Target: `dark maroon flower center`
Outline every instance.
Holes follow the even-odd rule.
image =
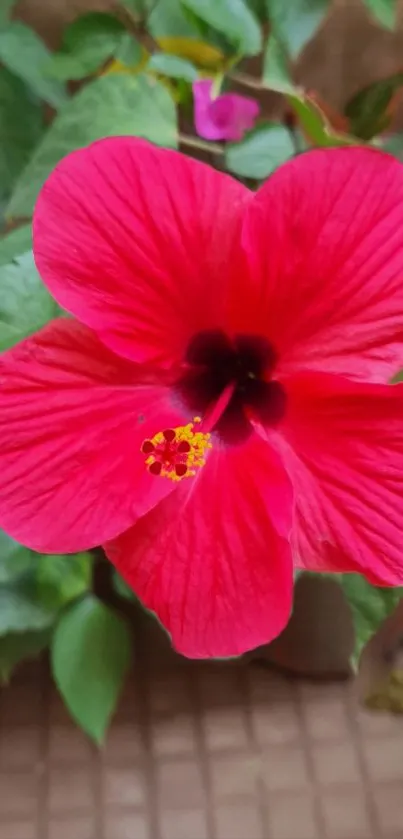
[[[226,443],[236,443],[245,440],[253,430],[249,419],[253,417],[265,426],[276,426],[284,415],[286,400],[284,388],[278,381],[272,379],[276,361],[276,353],[271,344],[263,337],[251,335],[237,335],[231,340],[220,330],[199,332],[190,342],[185,357],[185,370],[176,385],[177,391],[188,408],[203,417],[231,384],[234,392],[214,428]]]

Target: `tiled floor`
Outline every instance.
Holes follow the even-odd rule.
[[[140,638],[137,658],[104,750],[98,753],[71,723],[47,676],[45,665],[31,665],[0,695],[0,839],[403,839],[403,718],[359,710],[349,684],[318,685],[293,681],[257,664],[200,664],[182,661],[154,639],[154,627]]]

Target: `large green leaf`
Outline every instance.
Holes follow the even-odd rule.
[[[0,529],[0,586],[15,580],[27,571],[32,568],[34,554],[28,549],[22,546],[2,531]]]
[[[378,22],[382,24],[386,28],[393,30],[396,24],[397,10],[397,0],[364,0],[365,5]]]
[[[198,77],[198,72],[193,64],[189,61],[169,54],[166,54],[162,53],[155,53],[150,59],[147,66],[147,70],[153,70],[163,75],[177,79],[183,79],[189,82],[195,81]]]
[[[304,47],[312,38],[325,17],[330,7],[330,0],[266,0],[269,19],[273,33],[284,45],[292,58],[297,58]]]
[[[137,76],[117,73],[103,76],[85,86],[65,106],[59,113],[18,181],[8,208],[9,216],[30,216],[38,193],[44,181],[61,158],[70,152],[103,137],[118,135],[127,135],[144,137],[160,145],[172,147],[177,146],[177,121],[175,104],[164,85],[142,74]]]
[[[334,575],[342,587],[351,609],[355,631],[355,646],[352,658],[352,665],[356,669],[363,648],[380,627],[385,620],[396,608],[403,595],[403,588],[383,588],[372,586],[359,574]]]
[[[32,247],[32,233],[31,224],[23,224],[0,238],[0,267],[11,262],[17,257],[27,253]]]
[[[362,89],[347,102],[344,112],[351,122],[351,133],[365,140],[370,139],[385,129],[389,121],[386,111],[396,91],[403,86],[403,73],[398,73],[376,82]]]
[[[241,142],[227,145],[225,152],[225,167],[238,176],[260,179],[267,177],[275,168],[290,158],[295,152],[291,136],[288,130],[281,124],[272,123],[259,127],[245,137]]]
[[[32,96],[22,81],[3,67],[0,67],[0,200],[8,198],[15,180],[20,174],[41,137],[43,130],[43,120],[40,105]]]
[[[27,83],[35,94],[55,108],[59,108],[67,98],[65,87],[60,83],[47,77],[43,70],[50,58],[51,54],[43,42],[35,32],[27,26],[19,21],[12,21],[0,31],[0,61],[17,76]]]
[[[70,79],[80,79],[93,73],[111,57],[116,52],[122,39],[122,35],[126,34],[122,23],[113,16],[105,13],[93,12],[82,16],[77,19],[66,28],[63,37],[62,51],[53,55],[49,62],[44,67],[46,74],[63,81]]]
[[[232,43],[241,54],[252,55],[259,53],[262,47],[262,36],[259,22],[243,0],[203,0],[182,0],[183,5],[213,28],[224,35],[226,39]]]
[[[292,93],[295,89],[290,73],[286,53],[283,46],[274,34],[270,33],[267,42],[264,55],[263,74],[263,80],[266,86],[271,89],[283,93]]]
[[[32,251],[29,251],[8,264],[0,267],[0,351],[3,351],[39,329],[50,320],[60,314],[60,309],[51,297],[42,282],[35,266]]]
[[[75,604],[62,616],[54,633],[52,644],[52,668],[56,683],[72,716],[90,737],[98,744],[102,743],[108,723],[115,708],[131,658],[131,642],[130,633],[125,622],[117,615],[93,596],[89,594],[86,598]]]
[[[11,633],[0,637],[0,682],[7,682],[17,664],[26,659],[37,656],[48,646],[51,636],[51,631],[47,629],[43,630]]]

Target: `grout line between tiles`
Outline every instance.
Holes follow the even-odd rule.
[[[147,643],[147,634],[144,628],[144,623],[139,620],[134,627],[134,641],[136,672],[136,688],[139,705],[140,727],[144,755],[143,760],[143,769],[146,781],[146,809],[147,813],[150,839],[161,839],[160,821],[159,816],[160,811],[158,798],[157,783],[155,768],[155,759],[152,740],[151,715],[151,710],[149,698],[149,673],[147,665],[146,647]]]
[[[188,682],[194,721],[196,745],[198,753],[204,793],[204,809],[206,817],[208,835],[209,839],[216,839],[216,830],[214,812],[215,803],[212,792],[208,752],[205,743],[205,732],[203,728],[203,723],[204,709],[200,697],[199,682],[193,666],[188,669]]]
[[[371,835],[367,839],[380,839],[381,833],[381,827],[379,823],[370,780],[358,726],[353,710],[354,697],[352,691],[343,697],[350,732],[357,757],[363,783],[364,795],[366,807],[370,818],[371,826]]]
[[[240,678],[240,689],[243,700],[243,707],[245,719],[245,723],[249,741],[251,742],[253,749],[261,755],[261,748],[254,731],[252,715],[252,704],[250,684],[250,671],[246,664],[243,673],[243,678]],[[268,802],[270,807],[270,796],[259,771],[259,776],[257,779],[257,790],[259,813],[265,839],[269,839],[270,835],[269,822],[269,817],[267,804]]]
[[[325,821],[322,809],[320,793],[316,781],[313,756],[311,745],[311,740],[305,720],[303,695],[300,682],[296,680],[293,695],[298,715],[301,734],[301,743],[306,759],[308,774],[310,782],[315,818],[319,833],[320,839],[328,839],[328,835]]]

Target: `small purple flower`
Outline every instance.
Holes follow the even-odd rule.
[[[219,140],[234,141],[241,140],[245,133],[254,126],[260,110],[260,106],[254,99],[231,93],[226,93],[213,98],[212,93],[213,83],[211,79],[204,79],[193,82],[194,110],[194,118],[196,131],[199,136],[209,140]]]

